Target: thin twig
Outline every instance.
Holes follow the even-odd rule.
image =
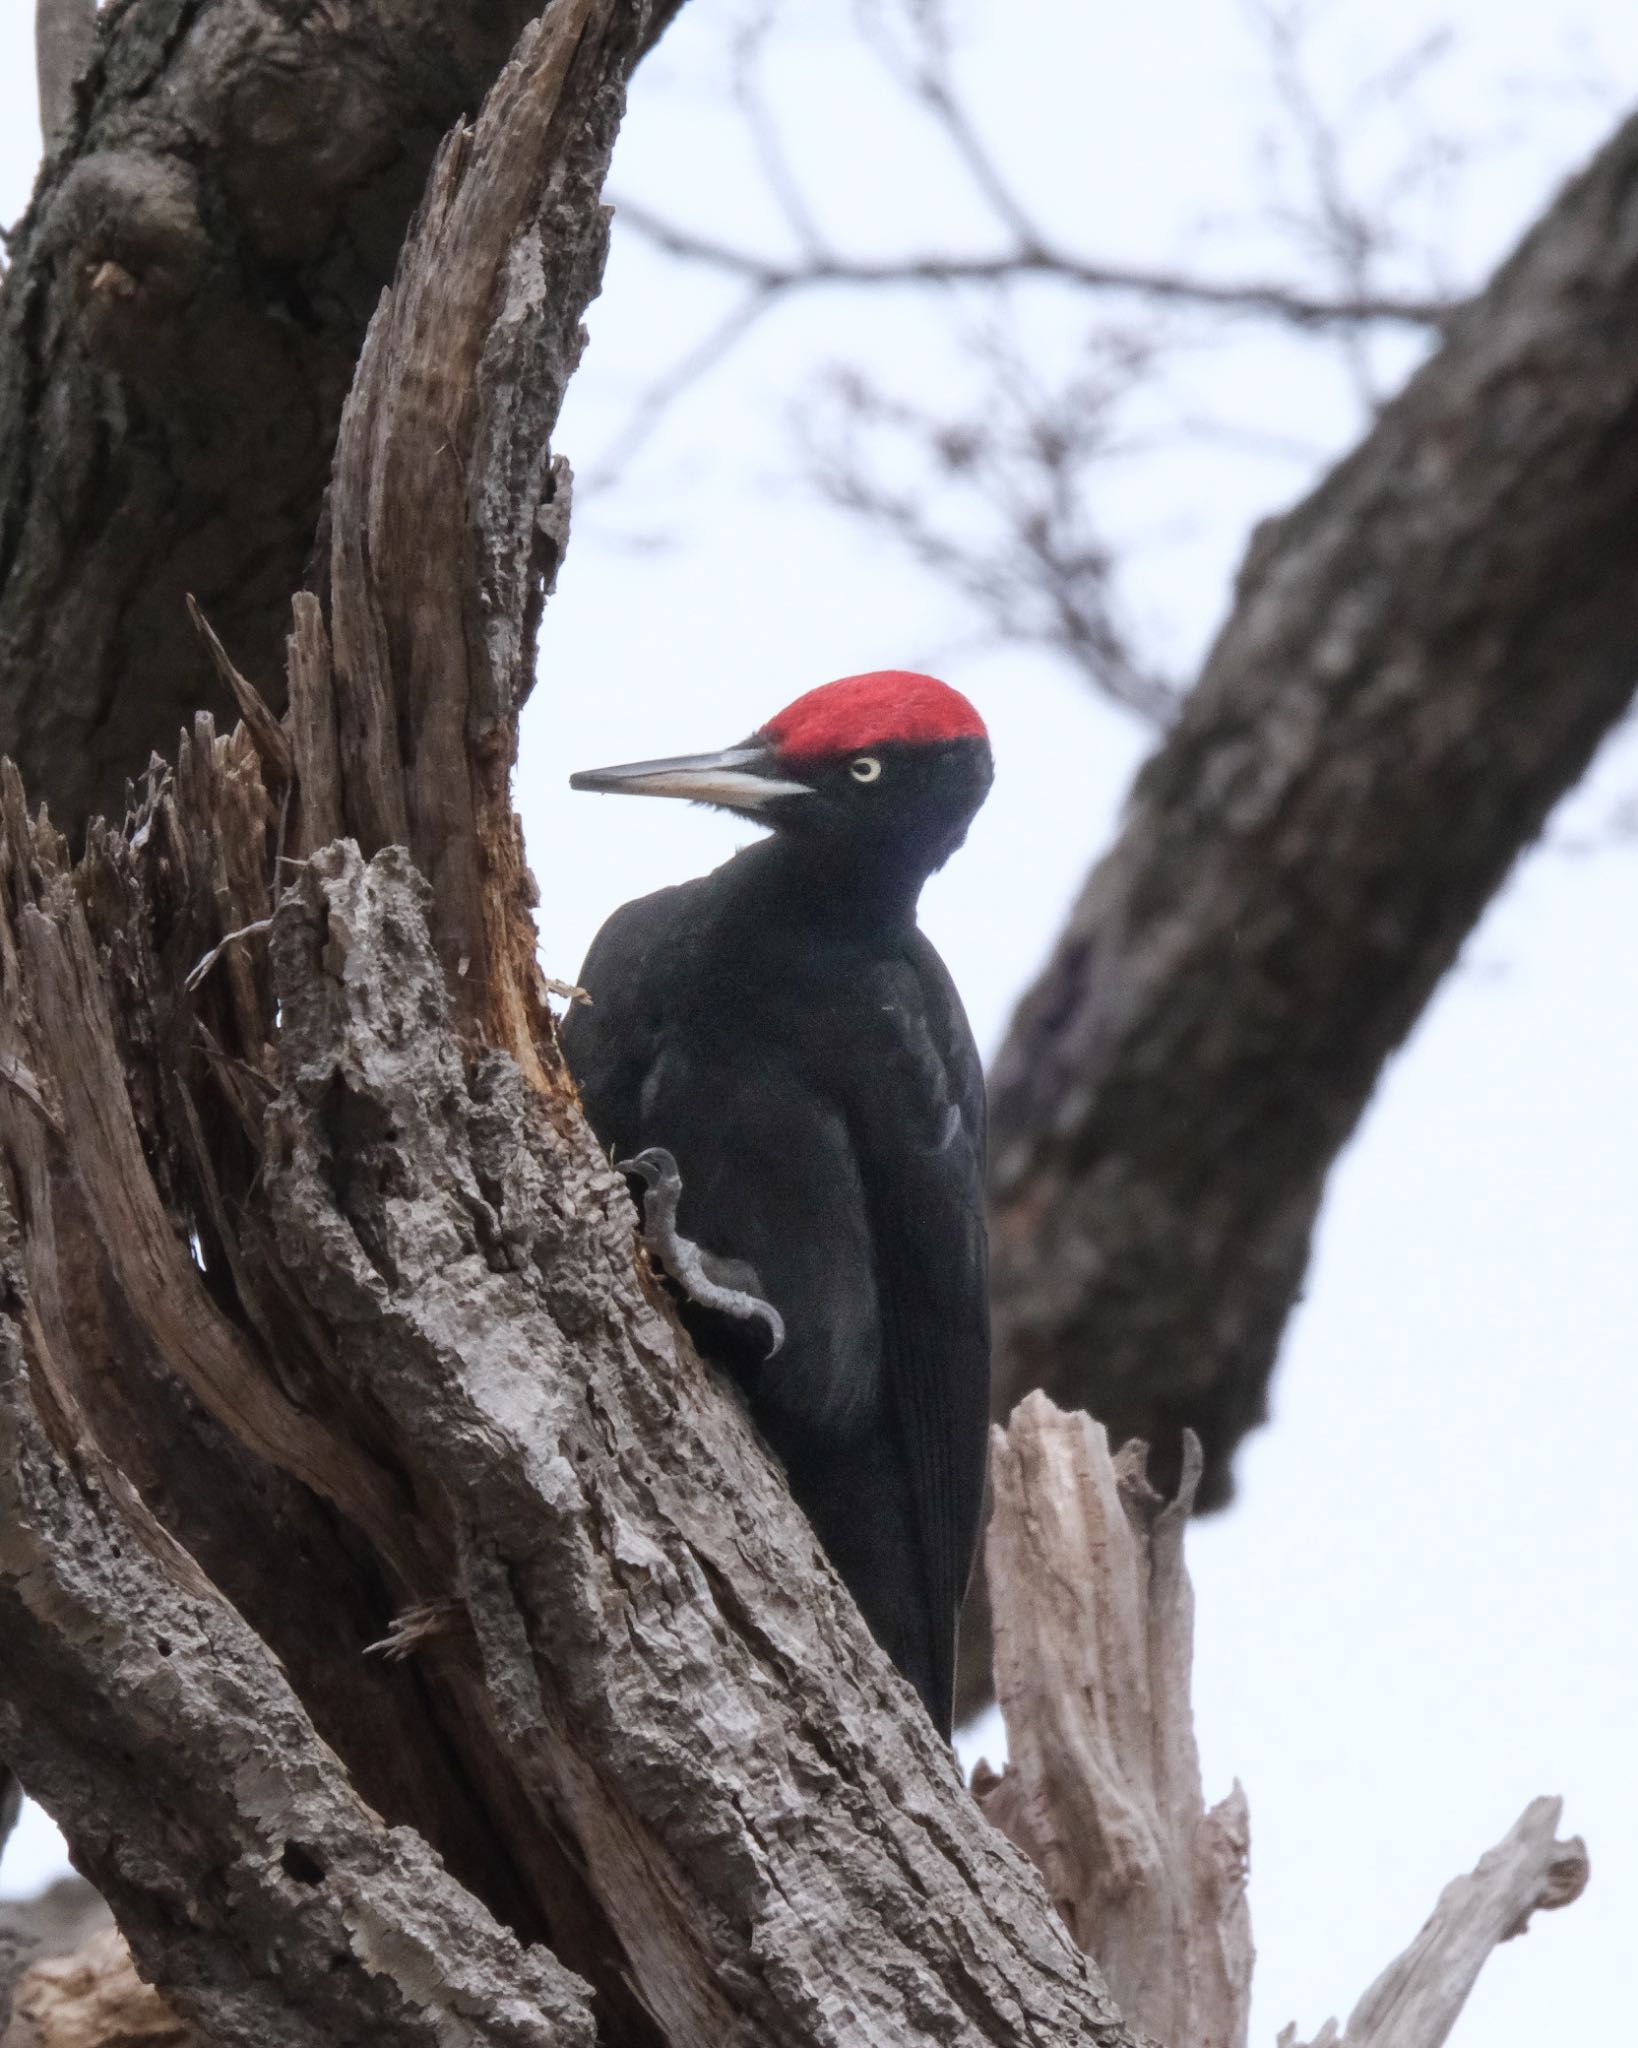
[[[684,226],[628,198],[618,203],[617,219],[662,252],[739,277],[767,294],[824,289],[971,283],[995,284],[1030,278],[1055,279],[1075,287],[1133,295],[1171,304],[1275,318],[1306,328],[1382,323],[1443,330],[1462,302],[1389,293],[1315,294],[1295,285],[1269,280],[1216,280],[1174,271],[1094,261],[1051,247],[1017,247],[987,255],[930,253],[883,258],[854,258],[825,253],[790,262],[762,255]]]
[[[679,397],[712,371],[771,309],[785,288],[772,284],[756,287],[643,393],[613,444],[584,481],[577,482],[577,493],[585,499],[609,489],[650,439]]]
[[[258,920],[227,933],[197,962],[186,978],[184,988],[187,993],[194,992],[230,944],[245,938],[262,934],[270,930],[273,920],[269,917]]]

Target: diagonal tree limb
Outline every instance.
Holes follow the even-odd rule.
[[[1302,1280],[1325,1178],[1382,1073],[1510,867],[1631,701],[1638,656],[1629,567],[1638,551],[1638,360],[1621,339],[1638,317],[1638,117],[1564,191],[1357,450],[1297,509],[1260,529],[1240,575],[1233,610],[1175,727],[1139,775],[1116,848],[1095,868],[1043,975],[1021,1004],[991,1078],[992,1233],[999,1415],[1033,1385],[1155,1445],[1163,1482],[1175,1475],[1181,1429],[1195,1428],[1207,1452],[1202,1506],[1227,1498],[1234,1446],[1263,1416],[1275,1350]],[[981,1696],[989,1660],[975,1624],[964,1681],[969,1706]]]

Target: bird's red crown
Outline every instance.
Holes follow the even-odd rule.
[[[932,676],[893,669],[843,678],[817,687],[797,698],[760,729],[785,759],[800,760],[845,754],[895,742],[926,743],[988,737],[983,721],[967,698]]]

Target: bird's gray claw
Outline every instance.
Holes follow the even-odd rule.
[[[648,1148],[628,1159],[614,1162],[616,1171],[642,1179],[651,1193],[674,1187],[675,1192],[680,1196],[681,1178],[673,1155],[663,1147]]]
[[[644,1242],[687,1298],[703,1307],[738,1320],[764,1322],[770,1335],[769,1360],[783,1347],[786,1327],[778,1310],[754,1291],[761,1284],[754,1270],[741,1261],[719,1259],[680,1233],[676,1222],[683,1181],[673,1155],[663,1147],[648,1147],[628,1159],[615,1162],[616,1170],[644,1181]]]

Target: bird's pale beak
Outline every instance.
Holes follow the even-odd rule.
[[[754,815],[781,798],[814,793],[809,785],[783,776],[771,747],[751,742],[719,752],[640,762],[575,773],[569,779],[574,790],[676,797]]]

